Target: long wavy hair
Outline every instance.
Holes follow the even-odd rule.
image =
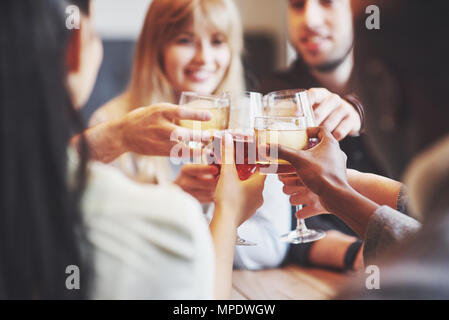
[[[86,142],[81,143],[81,153],[76,186],[69,190],[67,178],[67,149],[70,138],[74,132],[80,132],[83,128],[81,117],[72,105],[66,85],[65,56],[70,33],[65,24],[67,2],[59,0],[9,0],[0,2],[0,219],[0,299],[74,299],[87,297],[85,282],[88,272],[82,258],[79,243],[84,234],[79,207],[79,200],[85,183],[87,156]],[[66,267],[73,264],[81,268],[81,290],[67,290],[66,285]],[[72,1],[82,4],[81,9],[87,10],[89,1]]]
[[[130,106],[132,108],[159,102],[166,102],[177,103],[175,93],[165,74],[163,66],[163,53],[168,44],[186,27],[206,21],[223,33],[231,50],[231,62],[223,79],[213,93],[219,93],[226,91],[233,93],[243,90],[244,86],[243,71],[241,59],[243,47],[243,39],[241,22],[238,10],[232,0],[153,0],[148,11],[136,46],[134,63],[128,90]]]

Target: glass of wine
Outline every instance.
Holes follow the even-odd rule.
[[[199,131],[203,132],[207,131],[212,139],[215,131],[227,129],[229,124],[230,106],[230,98],[228,93],[224,93],[220,96],[203,94],[195,92],[182,92],[180,97],[179,104],[187,107],[209,111],[212,116],[211,120],[207,121],[181,120],[179,121],[179,125],[192,130],[198,133]],[[194,141],[189,141],[188,146],[193,149],[201,149],[205,147],[205,144],[201,140],[197,141],[193,140]],[[196,135],[201,136],[201,133]]]
[[[213,150],[217,167],[220,169],[221,165],[223,162],[221,150],[222,142],[224,134],[227,133],[232,136],[234,145],[234,160],[239,178],[243,181],[248,179],[257,169],[256,158],[256,147],[255,143],[256,141],[254,131],[229,129],[220,132],[216,132],[213,139]]]
[[[213,146],[215,155],[219,164],[223,163],[221,157],[221,144],[224,133],[228,133],[233,137],[234,145],[234,159],[240,180],[246,180],[254,173],[257,168],[256,159],[256,142],[254,130],[254,117],[262,112],[262,100],[263,96],[259,93],[255,92],[243,92],[232,97],[229,127],[227,130],[215,133]],[[252,246],[257,244],[246,240],[237,235],[237,245]]]
[[[271,148],[268,152],[268,148],[263,148],[263,146],[276,145],[282,145],[297,150],[306,149],[308,146],[307,128],[306,119],[303,117],[262,116],[264,117],[255,117],[255,131],[257,147],[257,164],[261,173],[266,174],[274,174],[278,175],[295,174],[296,170],[294,166],[286,160],[278,159],[277,149]]]
[[[285,90],[271,92],[264,96],[264,104],[262,114],[263,116],[288,117],[304,117],[308,126],[314,126],[314,120],[313,111],[309,102],[306,89],[289,89]]]
[[[306,89],[294,89],[274,92],[270,93],[264,97],[265,102],[263,110],[264,117],[260,119],[256,118],[256,129],[257,145],[266,145],[272,143],[277,140],[279,144],[298,150],[313,147],[317,142],[315,138],[308,139],[306,132],[306,128],[314,125],[313,111],[308,100]],[[304,219],[297,219],[297,224],[296,229],[282,236],[281,239],[286,242],[294,244],[305,243],[319,240],[325,236],[325,232],[318,230],[313,230],[306,227]],[[276,163],[270,162],[271,157],[260,157],[258,152],[258,160],[261,172],[269,174],[296,175],[296,171],[291,164],[283,160],[278,160]],[[303,205],[296,205],[296,211],[302,210]],[[262,131],[259,139],[258,131]],[[277,158],[277,154],[273,156]]]
[[[241,180],[247,180],[256,169],[256,150],[254,130],[254,118],[261,113],[263,96],[257,92],[243,92],[234,96],[232,102],[229,126],[228,132],[233,136],[235,145],[236,166]]]

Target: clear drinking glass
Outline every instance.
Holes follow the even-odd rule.
[[[254,122],[255,116],[261,112],[262,108],[262,100],[263,96],[259,93],[255,92],[242,92],[232,98],[229,126],[228,132],[233,136],[235,149],[235,161],[238,173],[241,180],[247,180],[256,169],[256,152],[254,128]]]
[[[207,121],[181,120],[179,121],[179,125],[197,132],[200,131],[207,131],[210,135],[211,139],[216,131],[227,129],[229,124],[230,106],[230,98],[228,93],[224,93],[220,96],[203,94],[195,92],[182,92],[180,97],[179,104],[187,107],[209,111],[212,116],[211,120]],[[197,149],[205,147],[204,143],[200,141],[189,141],[188,146],[193,149]]]
[[[280,145],[288,147],[292,149],[299,150],[308,148],[307,126],[305,117],[284,117],[264,116],[255,118],[255,131],[257,147],[257,164],[261,173],[266,174],[271,174],[282,175],[296,173],[296,169],[292,164],[285,160],[278,158],[278,154],[276,148],[264,149],[264,146],[273,145]]]
[[[260,120],[256,118],[256,134],[261,129],[274,133],[274,137],[280,141],[278,143],[298,150],[308,148],[313,146],[317,143],[316,139],[308,139],[306,132],[306,127],[311,127],[315,125],[314,120],[313,111],[308,99],[306,89],[292,89],[268,93],[264,98],[265,103],[262,112],[264,116]],[[297,219],[297,224],[296,229],[282,236],[281,239],[286,242],[294,244],[305,243],[319,240],[325,236],[325,232],[320,230],[313,230],[306,227],[304,219]],[[277,164],[274,174],[291,175],[296,175],[296,171],[293,166],[286,161],[280,160]],[[270,168],[274,168],[270,162],[271,156],[269,161],[262,159],[260,165],[261,171],[270,174]],[[296,211],[302,210],[303,205],[296,205]],[[262,170],[265,164],[266,169]]]
[[[259,93],[255,92],[243,92],[232,97],[230,115],[229,128],[221,132],[216,132],[214,138],[214,153],[220,158],[218,162],[221,163],[221,141],[224,133],[229,133],[233,137],[235,154],[235,163],[240,180],[246,180],[254,173],[257,168],[256,159],[256,150],[254,128],[254,117],[262,111],[262,100],[263,96]],[[236,245],[253,246],[257,243],[246,240],[237,235]]]
[[[185,91],[180,94],[179,105],[191,108],[205,110],[210,112],[212,116],[211,120],[207,121],[181,120],[177,124],[181,126],[192,130],[194,135],[192,140],[188,141],[187,146],[194,151],[190,156],[190,161],[196,164],[211,164],[211,159],[207,156],[210,152],[211,143],[215,132],[227,129],[229,124],[230,104],[230,97],[228,93],[224,93],[220,96],[214,95],[204,94],[196,92]],[[210,139],[209,143],[204,142],[202,138],[206,132],[208,132]],[[210,204],[203,204],[203,212],[207,213],[210,207]]]

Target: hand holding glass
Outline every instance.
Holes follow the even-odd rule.
[[[307,91],[303,89],[295,89],[269,93],[265,98],[265,103],[263,111],[264,117],[256,120],[256,129],[258,140],[266,145],[272,143],[274,139],[280,144],[298,150],[313,147],[317,142],[313,139],[308,139],[306,132],[307,127],[314,127],[314,122],[313,111],[308,100]],[[303,219],[297,219],[297,225],[296,229],[280,238],[284,241],[293,244],[305,243],[319,240],[325,236],[325,232],[318,230],[313,230],[307,228]],[[260,167],[265,169],[267,174],[297,174],[292,165],[286,161],[278,159],[274,160],[271,156],[267,158],[271,160],[260,159]],[[265,134],[265,140],[268,132],[271,141],[263,141]],[[296,211],[302,210],[303,206],[298,204]],[[272,165],[276,161],[277,166]],[[275,168],[275,172],[270,172]],[[263,169],[259,170],[263,173]]]

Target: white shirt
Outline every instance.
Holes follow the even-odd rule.
[[[234,264],[234,268],[253,270],[278,267],[282,262],[287,252],[288,247],[287,243],[281,242],[280,237],[291,230],[291,207],[288,196],[282,192],[283,185],[275,175],[268,175],[265,181],[265,185],[263,193],[264,202],[254,215],[240,226],[238,230],[240,237],[246,240],[257,243],[257,246],[236,246]]]
[[[203,216],[200,204],[193,198],[175,186],[160,186],[137,183],[129,179],[115,168],[99,163],[90,163],[88,182],[82,201],[82,210],[87,230],[88,246],[91,255],[93,268],[90,297],[96,299],[213,299],[213,284],[214,260],[212,241],[207,224]],[[77,161],[73,151],[69,151],[70,166],[72,177]]]
[[[268,175],[266,179],[263,193],[264,203],[251,218],[244,222],[238,229],[239,236],[244,239],[256,243],[256,246],[236,246],[234,260],[234,268],[241,269],[257,270],[261,269],[278,267],[284,259],[288,249],[288,244],[280,241],[281,235],[291,231],[291,207],[288,196],[282,192],[283,185],[275,175]],[[210,221],[213,215],[214,207],[212,204],[208,209],[207,215]]]

